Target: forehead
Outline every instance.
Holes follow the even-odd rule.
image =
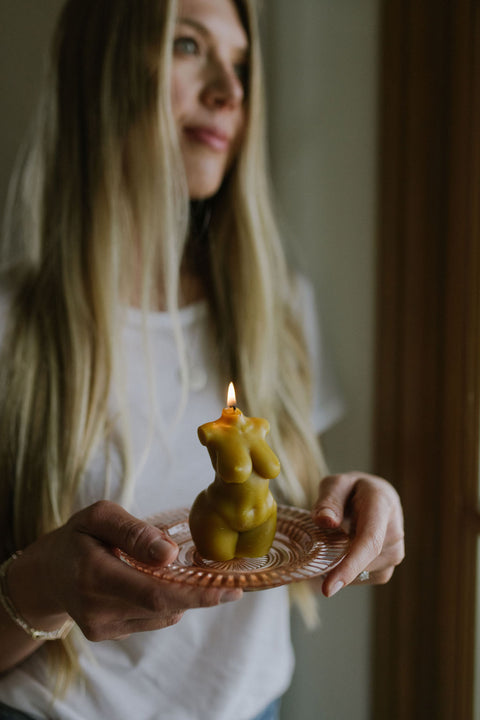
[[[235,4],[232,0],[179,0],[178,4],[177,21],[189,21],[202,28],[207,33],[229,41],[233,47],[242,50],[248,48],[248,38]]]

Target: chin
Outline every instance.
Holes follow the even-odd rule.
[[[216,183],[204,184],[188,184],[189,196],[191,200],[205,200],[210,198],[214,196],[219,190],[221,185],[221,181]]]
[[[193,200],[204,200],[210,198],[216,194],[222,185],[227,169],[226,164],[212,166],[208,167],[208,164],[202,164],[202,166],[190,166],[186,165],[186,173],[189,196]]]
[[[189,192],[189,196],[190,200],[197,201],[207,200],[211,198],[216,194],[217,190],[213,190],[215,191],[205,192],[195,192],[191,191]]]

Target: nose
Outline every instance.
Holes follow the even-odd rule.
[[[218,60],[211,69],[203,93],[204,102],[210,107],[216,108],[229,107],[235,107],[239,105],[243,102],[245,93],[242,81],[236,72],[234,68],[219,60]]]

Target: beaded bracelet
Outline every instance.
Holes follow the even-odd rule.
[[[9,616],[15,623],[19,627],[33,639],[52,640],[64,639],[70,631],[74,623],[71,619],[67,620],[60,629],[52,631],[44,631],[33,628],[26,621],[17,611],[8,594],[6,580],[7,570],[10,564],[22,554],[21,551],[17,551],[4,562],[0,567],[0,602]]]

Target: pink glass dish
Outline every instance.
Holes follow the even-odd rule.
[[[230,588],[241,588],[247,591],[266,589],[323,575],[337,565],[346,554],[349,546],[349,537],[341,530],[320,529],[314,524],[308,511],[288,506],[278,506],[277,529],[273,544],[268,554],[258,558],[240,558],[225,562],[205,560],[198,553],[191,537],[188,522],[189,508],[183,508],[152,516],[148,521],[169,534],[179,547],[178,557],[172,564],[160,567],[139,562],[117,548],[114,551],[117,557],[135,569],[164,580],[199,586]]]

